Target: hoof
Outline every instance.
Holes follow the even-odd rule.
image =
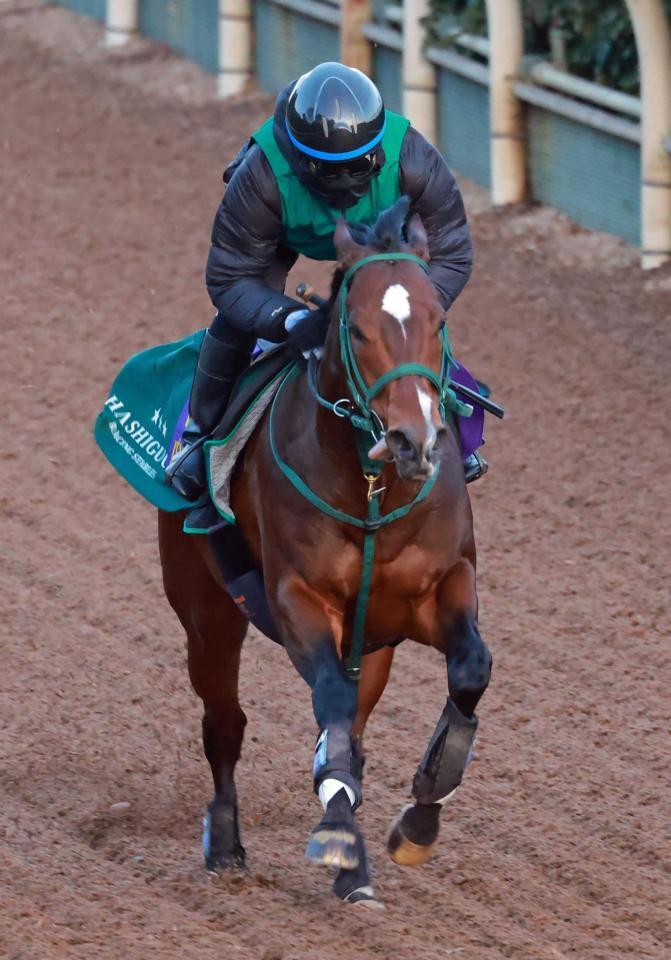
[[[206,858],[205,865],[207,872],[213,874],[220,874],[235,871],[246,871],[246,863],[245,852],[243,848],[240,851],[231,853],[212,855]]]
[[[393,827],[388,840],[387,847],[390,857],[399,866],[421,866],[429,860],[435,847],[435,843],[425,846],[416,844],[406,839],[397,825]]]
[[[383,911],[385,909],[384,904],[375,897],[373,890],[371,886],[364,886],[356,889],[343,898],[343,902],[348,903],[371,910]]]
[[[319,825],[312,833],[308,842],[305,854],[308,859],[314,863],[344,869],[355,869],[359,864],[359,853],[357,847],[357,834],[348,826],[336,827]]]
[[[403,866],[421,866],[429,860],[435,848],[438,831],[438,824],[439,810],[430,817],[435,823],[429,824],[425,843],[416,842],[419,838],[413,830],[414,840],[408,836],[406,818],[410,811],[416,811],[417,807],[409,803],[403,810],[392,826],[387,842],[387,850],[392,860],[397,864]]]
[[[244,870],[246,866],[245,860],[246,856],[245,851],[237,837],[229,838],[227,844],[223,843],[220,835],[213,835],[212,822],[212,815],[209,810],[203,820],[203,827],[202,844],[205,861],[206,870],[211,873],[219,874],[224,872]]]
[[[354,902],[357,908],[372,911],[382,912],[386,909],[383,903],[373,897],[368,899],[364,898]]]

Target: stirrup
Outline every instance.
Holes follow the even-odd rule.
[[[467,485],[483,476],[488,472],[489,466],[488,462],[475,450],[467,459],[464,464],[465,481]]]
[[[165,475],[169,478],[173,477],[189,454],[203,444],[208,438],[208,434],[201,434],[192,442],[186,443],[171,459],[165,469]]]
[[[207,489],[207,478],[204,453],[204,443],[208,438],[209,434],[202,434],[178,452],[165,469],[166,480],[177,492],[188,500],[194,501],[199,499]]]

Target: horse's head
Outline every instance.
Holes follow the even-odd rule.
[[[441,387],[445,383],[447,342],[443,332],[445,313],[426,268],[429,259],[427,236],[419,216],[415,215],[406,223],[409,201],[404,197],[380,216],[373,227],[351,226],[341,219],[338,223],[334,238],[340,268],[344,273],[339,315],[342,356],[347,369],[349,352],[354,372],[348,371],[350,381],[380,424],[381,437],[368,454],[373,459],[394,459],[400,478],[411,481],[422,480],[433,473],[440,454],[441,441],[446,430],[441,413]]]

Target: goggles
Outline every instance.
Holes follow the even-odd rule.
[[[376,167],[376,153],[367,153],[350,160],[338,162],[330,162],[311,158],[309,165],[312,174],[325,182],[339,180],[344,174],[356,180],[359,179],[363,180],[370,176]]]

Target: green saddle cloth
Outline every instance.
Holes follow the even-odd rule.
[[[171,512],[192,508],[195,504],[180,495],[165,480],[165,468],[183,429],[186,409],[199,352],[205,331],[201,330],[176,342],[156,346],[136,354],[127,361],[114,381],[94,427],[94,439],[110,463],[142,496],[159,509]]]
[[[165,469],[173,452],[180,450],[182,436],[188,417],[188,402],[205,329],[176,342],[156,346],[136,354],[125,363],[115,380],[94,427],[94,439],[110,463],[132,487],[155,507],[170,512],[193,509],[210,501],[208,493],[196,501],[189,501],[178,493],[166,482]],[[260,397],[263,405],[269,400],[267,388],[292,362],[281,347],[264,352],[239,378],[222,423],[206,446],[216,449],[215,486],[219,502],[223,505],[221,490],[228,483],[235,461],[251,431],[252,420],[259,419],[260,409],[250,418]],[[219,513],[231,522],[233,518],[226,505],[222,510],[218,505]],[[185,525],[189,532],[205,532]],[[211,456],[207,453],[208,469]]]

